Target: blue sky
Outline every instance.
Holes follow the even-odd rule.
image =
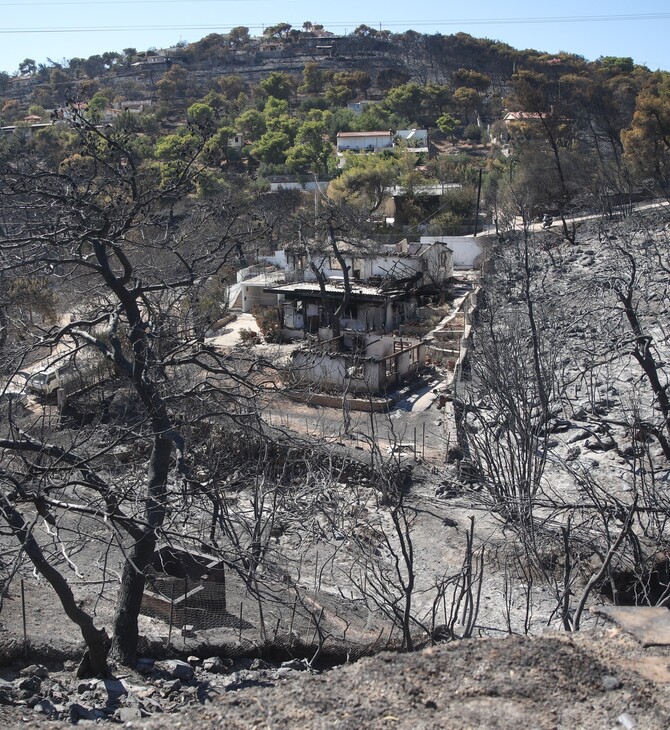
[[[670,2],[666,0],[565,0],[561,2],[508,0],[478,0],[472,3],[429,0],[413,3],[376,0],[359,1],[345,0],[320,5],[302,0],[90,0],[0,0],[0,11],[3,21],[0,28],[0,69],[13,74],[23,59],[31,58],[41,63],[91,55],[131,47],[143,50],[170,46],[181,40],[194,41],[211,32],[224,32],[237,25],[249,26],[252,35],[260,35],[264,26],[286,21],[299,28],[305,20],[320,24],[336,33],[350,32],[360,23],[401,32],[409,28],[426,33],[453,33],[462,31],[475,36],[500,40],[520,49],[532,48],[553,53],[560,51],[576,53],[592,60],[602,55],[628,56],[652,69],[670,70]]]

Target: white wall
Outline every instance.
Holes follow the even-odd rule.
[[[272,256],[260,256],[259,260],[263,261],[269,264],[274,265],[282,269],[286,270],[287,263],[286,260],[286,252],[283,250],[276,250]]]
[[[250,312],[254,306],[259,306],[268,307],[278,305],[282,298],[282,294],[268,293],[263,291],[267,286],[266,284],[252,285],[241,284],[241,288],[243,297],[242,306],[242,311],[246,313]]]
[[[397,136],[405,140],[407,140],[410,146],[421,147],[426,147],[428,143],[428,131],[425,129],[403,129],[396,132]]]
[[[296,382],[312,383],[322,388],[343,388],[346,381],[349,391],[364,393],[378,393],[382,390],[384,379],[384,363],[366,359],[361,362],[362,372],[358,370],[352,372],[348,370],[355,361],[351,358],[343,355],[296,350],[292,356],[292,376]]]
[[[357,150],[365,150],[369,148],[378,149],[384,149],[393,147],[392,134],[388,133],[389,134],[364,136],[342,137],[337,137],[337,147],[338,151]]]
[[[454,268],[469,269],[478,267],[478,258],[482,255],[483,251],[477,239],[472,237],[438,236],[421,236],[420,243],[432,243],[438,241],[444,242],[453,252],[453,264]]]
[[[392,270],[394,270],[394,275],[400,278],[407,276],[411,276],[411,272],[416,272],[422,270],[422,263],[420,259],[414,258],[406,258],[398,256],[386,256],[371,260],[371,276],[384,276]]]
[[[304,317],[302,312],[297,312],[293,303],[286,303],[284,306],[284,327],[291,330],[302,330],[304,326]]]
[[[447,245],[441,245],[432,245],[422,256],[426,263],[428,272],[430,276],[434,281],[443,282],[450,278],[453,274],[453,254]]]
[[[291,190],[314,191],[320,190],[326,183],[320,183],[317,181],[312,180],[303,182],[297,181],[284,181],[280,182],[274,181],[270,181],[270,192],[276,192],[280,190]]]

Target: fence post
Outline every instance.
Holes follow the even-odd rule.
[[[184,582],[184,611],[183,622],[185,626],[189,623],[188,618],[188,577],[185,577]]]
[[[289,644],[292,640],[293,636],[293,629],[294,619],[296,611],[297,602],[297,598],[295,598],[293,604],[292,612],[290,621],[289,632]]]
[[[26,604],[25,597],[24,582],[23,577],[20,582],[22,613],[23,643],[24,651],[24,657],[27,658],[28,656],[27,625],[26,622]]]
[[[321,622],[324,612],[324,608],[321,609],[318,619],[317,619],[315,614],[311,614],[314,621],[315,626],[314,633],[312,639],[312,644],[315,642],[317,634],[319,631]]]
[[[169,624],[169,628],[167,642],[167,648],[169,649],[170,646],[173,627],[174,598],[175,588],[175,584],[176,583],[172,582],[171,589],[170,605]]]
[[[185,648],[186,641],[186,637],[184,628],[188,623],[188,601],[187,597],[188,593],[188,577],[185,577],[184,582],[184,608],[182,630],[182,640],[183,648]]]

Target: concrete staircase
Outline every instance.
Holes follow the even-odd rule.
[[[243,295],[240,283],[231,285],[228,292],[229,311],[241,312],[243,303]]]

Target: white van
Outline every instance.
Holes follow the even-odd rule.
[[[34,393],[47,396],[53,393],[59,388],[63,387],[66,381],[71,380],[73,373],[72,365],[69,363],[52,367],[30,376],[27,381],[27,386],[28,390]]]

